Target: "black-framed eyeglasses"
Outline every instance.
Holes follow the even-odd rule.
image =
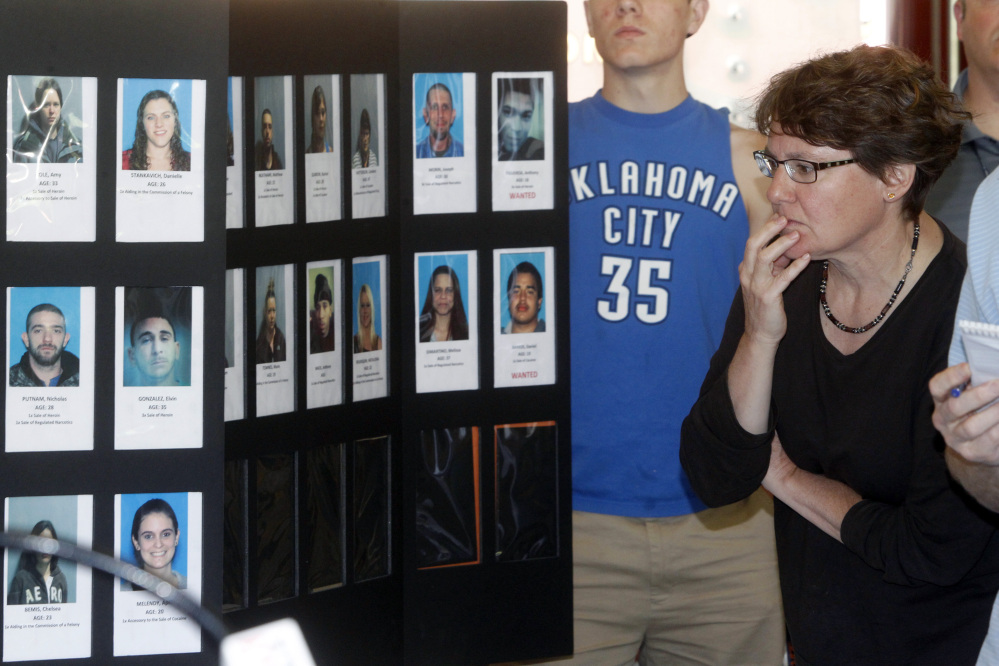
[[[819,163],[797,158],[784,160],[778,160],[761,150],[756,150],[753,154],[759,168],[763,175],[769,178],[773,178],[779,165],[783,165],[789,177],[794,181],[799,183],[808,184],[816,182],[818,171],[829,168],[850,164],[856,162],[855,158],[843,160]]]

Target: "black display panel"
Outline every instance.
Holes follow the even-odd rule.
[[[228,3],[220,0],[176,0],[168,9],[118,0],[55,0],[48,4],[26,3],[6,6],[0,29],[3,69],[0,84],[6,94],[10,76],[26,77],[19,82],[56,79],[67,102],[65,119],[81,145],[82,161],[23,165],[58,174],[63,186],[33,185],[63,190],[68,209],[53,210],[71,225],[33,239],[9,235],[0,244],[5,287],[83,288],[82,321],[93,344],[80,358],[93,372],[80,374],[93,396],[88,449],[13,452],[6,444],[0,454],[0,484],[5,498],[49,495],[92,498],[92,548],[111,555],[123,542],[115,517],[117,496],[161,495],[190,498],[186,511],[177,510],[183,529],[177,548],[186,550],[172,564],[209,610],[221,613],[224,461],[220,361],[223,356],[222,318],[211,316],[223,310],[225,253],[224,204],[225,85],[228,72]],[[123,287],[183,288],[197,297],[191,316],[196,324],[183,332],[172,386],[156,386],[156,378],[130,383],[115,374],[129,369],[129,350],[141,368],[137,338],[132,345],[120,321],[116,290]],[[216,647],[207,635],[194,635],[180,654],[156,644],[123,647],[122,657],[114,657],[121,636],[115,598],[143,593],[122,590],[117,579],[95,572],[92,583],[89,656],[45,661],[54,664],[218,663]],[[177,142],[167,152],[146,149],[146,170],[123,166],[125,150],[138,155],[135,139],[155,135],[140,128],[137,110],[163,109],[178,106]],[[187,435],[175,438],[154,436],[168,429],[151,430],[148,438],[119,430],[126,415],[119,400],[127,397],[138,421],[181,421]],[[79,189],[70,182],[60,168],[80,169]],[[165,397],[173,391],[190,409],[179,410]],[[143,100],[145,93],[165,87],[166,96]],[[153,403],[164,417],[141,418]],[[4,210],[8,225],[18,221],[19,211]],[[1,186],[5,203],[10,188],[6,179]],[[127,536],[133,515],[123,516]],[[166,212],[185,209],[184,219]],[[0,145],[9,150],[6,134]],[[59,636],[45,639],[58,645]]]
[[[228,547],[226,553],[244,553],[243,599],[225,617],[236,628],[286,616],[297,618],[317,659],[334,663],[480,664],[569,654],[572,648],[568,297],[567,118],[564,4],[546,2],[328,2],[244,0],[231,6],[230,69],[235,115],[229,213],[226,266],[245,275],[242,345],[251,350],[268,335],[268,302],[257,274],[260,267],[291,266],[292,291],[273,298],[287,360],[244,364],[245,415],[226,422],[226,461],[255,470],[262,460],[294,455],[294,577],[294,595],[274,601],[260,575],[271,564],[256,547],[265,534],[259,513],[266,511],[256,472],[248,480],[246,548]],[[511,257],[534,260],[545,286],[545,305],[515,324],[505,281],[494,277]],[[497,457],[496,427],[515,423],[516,438],[502,441],[508,459],[534,463],[530,488],[509,478]],[[274,381],[292,383],[290,404],[272,411]],[[514,127],[501,111],[516,98],[531,121]],[[276,153],[281,166],[259,166],[255,155]],[[531,511],[531,524],[518,531],[513,513]],[[517,24],[516,48],[497,26]],[[314,351],[313,339],[323,336],[340,342]],[[438,281],[435,261],[453,268]],[[322,380],[339,384],[318,399]],[[317,266],[338,266],[317,281]],[[274,201],[294,199],[278,212]]]

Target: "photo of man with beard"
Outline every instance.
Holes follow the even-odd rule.
[[[422,113],[422,118],[429,130],[427,136],[416,145],[416,159],[439,157],[464,157],[464,149],[461,141],[451,132],[459,111],[455,106],[451,92],[444,83],[438,82],[429,87]]]
[[[20,336],[26,349],[19,362],[11,366],[9,373],[9,387],[31,387],[58,386],[75,387],[79,386],[79,358],[65,349],[70,339],[64,314],[57,306],[49,303],[43,303],[33,307],[29,312],[26,319],[25,332]]]
[[[279,154],[274,145],[275,126],[273,114],[270,109],[264,109],[261,115],[261,141],[257,143],[255,150],[255,163],[257,171],[266,170],[279,170],[284,168]]]

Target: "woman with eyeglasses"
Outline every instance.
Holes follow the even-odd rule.
[[[964,112],[928,66],[908,52],[891,47],[863,47],[824,56],[777,75],[760,98],[755,118],[768,143],[755,157],[764,175],[772,179],[767,192],[775,215],[748,240],[740,272],[741,285],[700,395],[682,427],[681,462],[695,490],[708,505],[717,506],[745,498],[761,485],[775,496],[774,519],[785,616],[797,664],[974,664],[987,630],[991,607],[999,585],[999,544],[994,526],[949,478],[942,453],[943,441],[933,426],[928,380],[944,367],[965,264],[965,246],[922,209],[926,193],[959,149]]]

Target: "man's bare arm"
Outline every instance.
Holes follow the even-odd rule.
[[[929,381],[929,389],[934,401],[933,423],[946,441],[946,462],[953,477],[984,506],[993,511],[999,511],[999,401],[999,381],[993,380],[968,388],[971,372],[968,363],[961,363],[939,372]]]
[[[946,462],[953,477],[977,500],[984,506],[994,512],[999,512],[999,466],[993,466],[969,461],[958,454],[948,446],[946,450]]]

